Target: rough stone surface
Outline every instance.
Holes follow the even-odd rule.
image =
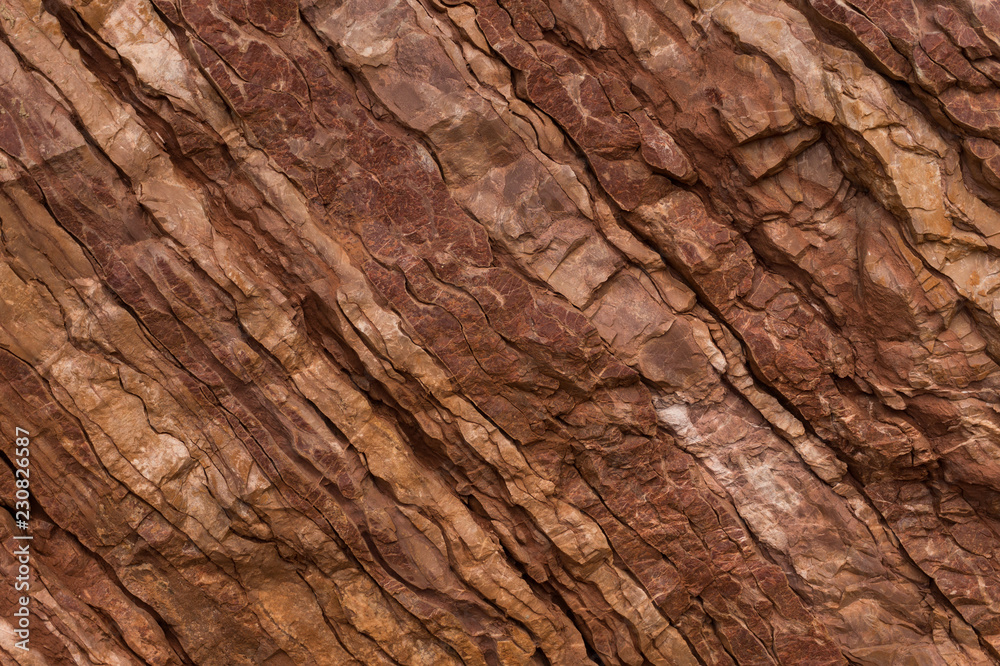
[[[0,623],[0,664],[307,665],[976,665],[1000,662],[1000,7],[986,0],[287,0],[0,0]],[[13,644],[16,427],[31,431],[32,651]]]

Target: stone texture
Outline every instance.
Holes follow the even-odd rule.
[[[30,654],[12,644],[13,590],[0,593],[0,664],[309,665],[986,664],[1000,661],[1000,10],[990,2],[660,0],[0,0],[0,541],[0,572],[14,577],[13,429],[32,432],[33,627]]]

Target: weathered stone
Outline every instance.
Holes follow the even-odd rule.
[[[0,568],[9,582],[18,574],[15,427],[31,432],[31,653],[14,645],[15,590],[0,593],[0,660],[5,664],[477,664],[998,664],[1000,655],[1000,115],[1000,9],[986,2],[621,0],[246,0],[0,0],[0,452]]]

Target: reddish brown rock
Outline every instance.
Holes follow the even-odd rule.
[[[565,0],[305,0],[299,3],[250,0],[0,0],[0,471],[0,660],[5,664],[474,664],[970,664],[1000,663],[1000,258],[1000,12],[988,3],[810,2]],[[16,432],[30,432],[30,652],[16,645],[19,527]]]

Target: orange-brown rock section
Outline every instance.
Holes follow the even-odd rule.
[[[1000,662],[1000,8],[987,0],[27,0],[0,0],[0,584],[0,664],[307,665],[972,665]],[[31,432],[31,651],[15,646],[15,427]]]

